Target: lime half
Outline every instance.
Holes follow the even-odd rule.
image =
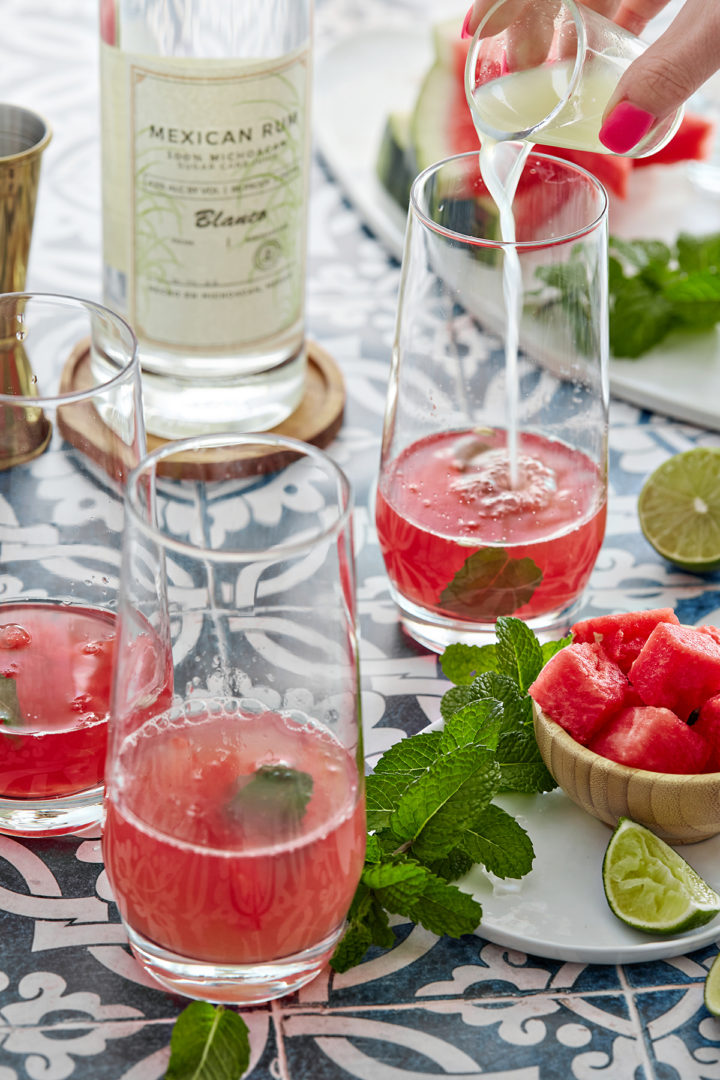
[[[708,573],[720,568],[720,449],[698,447],[671,457],[651,473],[641,490],[638,501],[638,511],[641,528],[646,538],[658,553],[681,568],[698,573]]]
[[[626,818],[621,818],[612,835],[604,857],[602,872],[605,895],[614,914],[625,923],[639,930],[658,935],[670,935],[685,932],[708,923],[720,912],[720,897],[677,852],[648,829]]]

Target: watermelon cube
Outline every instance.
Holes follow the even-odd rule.
[[[690,727],[669,709],[649,706],[623,708],[601,729],[589,743],[589,749],[602,756],[634,768],[666,773],[698,773],[704,770],[710,750],[709,745],[694,727]]]
[[[551,718],[582,744],[587,744],[610,716],[625,704],[630,688],[626,675],[606,655],[599,645],[592,643],[573,643],[560,650],[545,666],[528,690],[535,703]]]
[[[653,630],[630,668],[629,679],[645,704],[670,709],[684,721],[710,697],[720,693],[720,644],[709,634],[687,626],[661,622]]]
[[[623,613],[596,617],[575,623],[571,628],[574,641],[583,642],[597,642],[609,658],[619,666],[623,672],[627,673],[653,629],[661,622],[679,624],[679,620],[671,608],[664,608],[628,613]]]
[[[701,707],[698,719],[692,726],[691,730],[704,738],[709,745],[709,755],[705,771],[720,772],[720,694],[708,699]]]

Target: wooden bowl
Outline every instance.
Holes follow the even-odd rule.
[[[720,833],[720,773],[690,774],[657,773],[625,766],[598,755],[580,744],[533,703],[535,735],[543,761],[562,790],[582,809],[612,827],[624,816],[644,825],[670,844],[698,842]]]

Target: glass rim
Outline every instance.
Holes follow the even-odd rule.
[[[588,170],[565,159],[550,154],[530,152],[524,167],[534,160],[546,160],[588,181],[600,198],[600,208],[596,216],[586,224],[559,235],[526,241],[513,241],[495,240],[475,236],[450,229],[433,220],[420,205],[418,193],[427,183],[431,176],[452,162],[471,159],[477,162],[478,151],[471,151],[445,157],[427,167],[416,177],[411,186],[409,206],[410,210],[421,223],[430,230],[446,238],[474,246],[499,250],[513,249],[527,251],[557,247],[579,239],[595,230],[607,217],[609,202],[607,192],[603,184]]]
[[[51,140],[53,132],[49,123],[43,115],[29,108],[10,102],[0,102],[0,118],[5,110],[16,114],[20,114],[25,118],[35,121],[42,125],[43,130],[41,135],[29,146],[10,154],[0,154],[0,165],[11,164],[37,155],[45,149]]]
[[[471,70],[474,74],[480,43],[486,39],[480,37],[482,29],[491,17],[508,0],[496,0],[478,25],[469,48],[464,70],[464,83],[465,95],[473,116],[473,122],[476,126],[481,126],[483,132],[500,141],[526,141],[530,136],[543,130],[566,106],[569,100],[574,94],[581,76],[588,44],[585,24],[580,5],[573,0],[560,0],[561,4],[568,9],[574,22],[577,35],[577,41],[573,71],[564,95],[545,117],[532,126],[513,133],[503,132],[488,125],[477,125],[472,103],[476,86],[472,84]]]
[[[289,436],[248,432],[219,432],[169,442],[146,454],[128,476],[125,494],[125,513],[141,533],[165,550],[190,557],[218,563],[248,564],[273,562],[302,555],[323,540],[340,535],[349,523],[353,508],[353,488],[344,470],[322,449]],[[170,458],[196,450],[211,450],[233,445],[240,446],[265,446],[314,460],[335,483],[337,513],[331,522],[315,531],[312,536],[299,541],[285,542],[269,548],[227,549],[208,547],[172,537],[147,517],[147,496],[144,501],[140,485],[145,477],[151,479],[154,498],[158,480],[167,479],[158,475],[157,466]],[[187,477],[189,483],[228,483],[235,478],[229,477],[208,481]]]
[[[132,379],[140,380],[140,362],[137,338],[129,323],[118,313],[100,303],[66,294],[31,291],[0,294],[0,320],[3,316],[7,301],[36,300],[46,302],[48,307],[55,305],[56,309],[68,308],[96,312],[106,317],[128,336],[128,356],[126,365],[108,380],[83,390],[72,390],[64,393],[29,395],[17,395],[0,393],[0,404],[21,407],[28,406],[48,408],[57,407],[88,401]]]

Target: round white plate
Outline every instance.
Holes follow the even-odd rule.
[[[546,958],[582,963],[623,964],[681,956],[720,938],[720,918],[692,932],[667,938],[653,936],[630,929],[613,915],[606,901],[602,883],[602,861],[611,833],[610,828],[578,808],[560,789],[541,795],[514,795],[495,800],[519,820],[533,842],[535,858],[532,871],[521,880],[491,880],[478,866],[459,883],[483,905],[483,920],[476,933],[494,943]],[[697,844],[679,846],[678,851],[715,890],[720,892],[720,836]]]
[[[401,30],[396,27],[370,29],[343,40],[318,59],[315,71],[313,130],[321,155],[364,221],[396,258],[401,259],[406,215],[382,188],[375,174],[375,162],[388,113],[411,110],[422,78],[432,62],[431,28],[410,24]],[[610,359],[610,389],[614,395],[631,403],[685,421],[720,430],[720,331],[697,334],[674,333],[638,360]],[[637,169],[631,178],[629,198],[623,201],[611,197],[610,231],[620,236],[674,241],[680,230],[700,234],[720,232],[720,199],[701,192],[690,183],[684,165]]]

